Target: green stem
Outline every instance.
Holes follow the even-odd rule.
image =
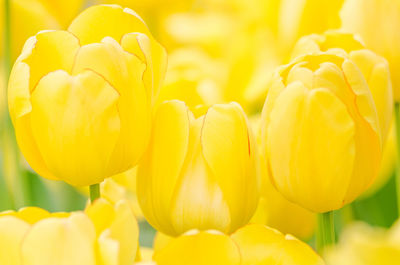
[[[317,250],[321,255],[327,246],[334,245],[335,243],[334,219],[334,215],[333,211],[332,211],[324,213],[318,214],[318,220],[317,235],[316,240]]]
[[[400,103],[396,102],[394,106],[394,111],[396,130],[396,148],[397,152],[396,171],[396,186],[397,202],[398,216],[400,216]]]
[[[90,198],[92,204],[96,199],[100,198],[100,184],[92,184],[94,185],[90,185]]]

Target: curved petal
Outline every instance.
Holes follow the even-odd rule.
[[[0,264],[5,265],[22,265],[21,258],[21,251],[20,247],[22,243],[24,238],[30,227],[30,225],[22,220],[12,216],[4,216],[0,218]]]
[[[291,236],[285,236],[278,231],[262,225],[255,224],[253,225],[248,225],[235,232],[231,237],[239,247],[242,257],[242,265],[249,265],[274,264],[289,265],[293,264],[300,265],[324,265],[323,261],[307,244],[302,242]]]
[[[109,177],[107,170],[109,166],[111,153],[114,149],[120,130],[120,121],[116,104],[120,95],[100,76],[91,71],[87,71],[73,77],[62,71],[57,71],[49,74],[41,80],[32,95],[32,104],[31,121],[32,131],[38,147],[48,168],[59,178],[73,185],[79,186],[95,184],[101,182],[105,177]]]
[[[271,113],[268,129],[268,150],[274,183],[283,195],[288,199],[312,211],[322,212],[332,209],[336,209],[342,206],[344,197],[347,191],[347,186],[352,176],[355,152],[354,136],[355,132],[354,124],[345,106],[333,93],[326,89],[315,89],[310,92],[300,83],[292,83],[280,94],[275,103],[275,107]],[[332,192],[336,193],[335,196],[326,196]]]
[[[194,265],[201,265],[205,264],[212,265],[219,265],[224,264],[237,265],[241,264],[241,259],[239,250],[235,244],[227,235],[211,232],[200,232],[196,234],[184,235],[174,239],[164,248],[158,251],[155,251],[153,258],[158,265],[185,265],[189,264]]]
[[[72,73],[77,74],[88,69],[92,70],[100,75],[116,89],[120,95],[119,99],[117,103],[120,120],[120,134],[115,148],[112,153],[110,160],[110,166],[107,170],[110,174],[114,175],[125,171],[135,166],[145,151],[150,137],[151,116],[150,107],[150,102],[143,83],[143,73],[145,69],[145,65],[136,56],[124,51],[116,41],[108,37],[102,40],[102,43],[97,43],[84,46],[78,51]]]
[[[22,251],[22,264],[27,265],[52,265],[56,264],[61,265],[96,265],[95,254],[95,232],[93,226],[88,218],[83,213],[76,213],[67,218],[51,218],[45,219],[35,224],[27,234],[21,247]]]
[[[188,110],[185,104],[180,101],[168,101],[159,106],[154,119],[151,139],[148,150],[139,166],[137,174],[137,189],[139,202],[144,213],[150,223],[157,228],[172,234],[173,228],[168,225],[170,222],[170,209],[172,202],[173,193],[184,162],[187,154],[189,139],[189,133],[190,127]]]
[[[137,55],[141,53],[144,55],[146,62],[147,66],[146,70],[144,74],[144,79],[146,87],[149,93],[149,98],[152,98],[152,102],[155,102],[161,88],[166,73],[167,67],[167,54],[165,49],[157,42],[146,35],[141,33],[130,33],[123,36],[121,42],[121,46],[127,51]],[[138,51],[138,47],[140,47],[140,51]]]
[[[79,38],[82,46],[91,43],[98,43],[105,37],[111,37],[119,42],[121,41],[122,36],[128,33],[135,32],[143,33],[150,36],[151,35],[144,21],[132,10],[127,8],[123,8],[117,5],[94,5],[96,6],[89,7],[74,19],[68,29],[72,33]]]
[[[257,183],[256,161],[254,157],[258,154],[258,150],[252,150],[254,140],[249,132],[249,125],[241,106],[235,103],[230,104],[216,105],[210,108],[205,116],[201,136],[201,142],[203,155],[205,160],[212,171],[222,191],[224,199],[228,204],[231,216],[231,226],[228,232],[232,232],[249,221],[255,210],[259,197]]]

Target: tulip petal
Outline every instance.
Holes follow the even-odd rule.
[[[0,264],[5,265],[22,265],[20,253],[20,247],[26,234],[30,227],[30,225],[22,220],[19,219],[12,216],[4,216],[0,218]]]
[[[58,177],[73,185],[82,186],[101,182],[107,176],[107,169],[111,155],[119,135],[120,122],[116,105],[119,95],[102,77],[91,71],[86,71],[74,77],[63,71],[56,71],[45,76],[39,83],[32,95],[31,126],[36,142],[49,169]]]
[[[275,106],[270,116],[270,124],[268,128],[268,152],[271,158],[270,162],[275,184],[286,198],[312,211],[323,212],[327,209],[336,209],[341,207],[352,173],[355,153],[354,144],[354,124],[345,106],[333,93],[326,89],[315,89],[310,92],[299,82],[290,84],[280,95],[275,102]],[[325,196],[333,189],[336,194],[336,200],[332,200],[331,196]],[[342,160],[343,156],[349,159]],[[316,184],[319,189],[314,189]]]
[[[256,173],[256,167],[254,158],[258,151],[251,148],[254,148],[252,136],[249,131],[249,125],[245,115],[241,107],[235,103],[215,105],[209,109],[205,117],[201,137],[201,141],[204,158],[212,171],[222,191],[224,200],[229,204],[230,215],[237,218],[231,220],[231,226],[228,232],[232,232],[241,226],[248,222],[255,210],[258,198],[258,191]]]
[[[76,57],[73,73],[76,74],[88,69],[92,70],[106,79],[119,93],[120,97],[117,103],[120,120],[120,134],[115,148],[110,159],[112,167],[108,169],[108,174],[113,175],[124,172],[137,164],[144,152],[149,140],[150,130],[150,103],[142,80],[145,66],[136,56],[124,51],[116,41],[109,37],[102,40],[102,43],[97,43],[84,46],[80,49]]]
[[[24,265],[83,265],[96,265],[94,252],[95,240],[95,232],[93,226],[88,218],[83,213],[76,213],[67,218],[51,218],[45,219],[35,224],[28,233],[25,238],[22,245],[22,260]]]
[[[147,35],[139,33],[130,33],[123,36],[121,42],[121,46],[127,51],[137,55],[143,53],[147,64],[147,68],[144,74],[144,78],[145,84],[149,93],[150,93],[149,98],[152,98],[153,102],[154,103],[161,87],[164,79],[167,67],[167,54],[165,49],[157,42],[149,38]],[[140,48],[140,52],[138,51],[137,46],[141,47]]]
[[[292,236],[284,236],[278,231],[259,224],[252,225],[248,225],[238,230],[231,236],[240,249],[242,260],[242,264],[245,265],[272,264],[289,265],[293,264],[300,265],[324,265],[323,261],[307,244],[300,241]]]
[[[241,264],[240,252],[234,242],[226,235],[217,233],[205,232],[200,232],[193,235],[184,235],[174,239],[164,248],[154,253],[153,260],[159,265],[185,265],[189,264],[194,265],[201,265],[205,264],[212,265],[219,265],[224,264],[237,265]]]
[[[150,36],[151,35],[145,23],[133,10],[126,8],[124,9],[117,5],[97,5],[88,8],[75,18],[67,30],[79,38],[81,45],[85,45],[91,43],[98,43],[105,37],[111,37],[120,42],[123,35],[134,32],[143,33]]]
[[[186,157],[189,141],[189,133],[190,127],[188,110],[184,103],[179,101],[168,101],[160,105],[155,116],[152,135],[148,150],[143,160],[138,169],[137,177],[138,197],[142,209],[150,224],[158,228],[162,227],[160,220],[170,220],[170,208],[172,203],[172,196]],[[173,231],[173,227],[167,227],[168,231]],[[158,209],[154,212],[152,209]],[[170,222],[162,222],[164,224]]]

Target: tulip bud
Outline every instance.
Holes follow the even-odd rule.
[[[361,71],[364,76],[371,91],[377,110],[383,145],[386,140],[392,119],[393,105],[392,85],[391,83],[389,67],[386,59],[365,48],[365,46],[352,34],[335,31],[329,31],[321,35],[311,35],[301,38],[296,45],[293,52],[293,57],[306,54],[325,52],[347,58],[353,61]]]
[[[257,154],[255,143],[245,115],[240,106],[235,103],[216,105],[210,107],[205,115],[195,118],[182,101],[165,101],[158,109],[155,115],[152,135],[149,148],[138,169],[137,176],[138,180],[137,185],[138,198],[144,215],[151,225],[162,232],[171,235],[178,235],[195,228],[202,230],[213,229],[228,233],[232,232],[247,223],[253,214],[258,203],[258,171],[255,164]]]
[[[88,265],[130,265],[135,258],[138,246],[138,226],[127,202],[121,201],[114,206],[99,198],[93,205],[89,205],[85,212],[61,213],[50,213],[42,209],[34,207],[24,208],[17,212],[9,211],[0,213],[0,264],[5,265],[51,265],[58,264],[79,265],[83,264]]]
[[[106,178],[134,167],[146,149],[150,134],[151,114],[151,107],[165,74],[166,56],[164,49],[154,40],[143,21],[131,10],[115,6],[95,6],[87,9],[74,20],[67,31],[44,31],[29,39],[13,68],[9,84],[9,108],[19,147],[31,167],[42,176],[49,179],[63,180],[72,185],[81,186],[98,183]]]
[[[289,200],[305,208],[315,212],[324,212],[338,209],[351,202],[367,189],[378,173],[381,156],[381,140],[378,118],[374,102],[366,81],[357,65],[347,58],[325,53],[315,55],[308,55],[296,58],[291,64],[282,67],[271,76],[268,95],[264,105],[262,117],[262,151],[273,183],[277,190]]]
[[[371,0],[367,1],[363,0],[347,0],[343,6],[340,14],[342,21],[342,28],[347,31],[360,35],[368,47],[388,60],[392,76],[394,101],[400,101],[400,77],[398,73],[400,72],[400,53],[399,49],[400,43],[400,39],[396,33],[400,31],[400,1],[396,0]]]

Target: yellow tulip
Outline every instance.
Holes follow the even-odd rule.
[[[321,35],[311,35],[301,38],[296,45],[293,52],[294,57],[301,55],[324,52],[337,55],[342,56],[351,60],[358,66],[364,76],[371,91],[377,110],[383,145],[384,144],[388,133],[392,117],[393,107],[393,102],[392,87],[389,68],[387,61],[366,48],[353,34],[338,32],[340,31],[329,31]]]
[[[50,213],[42,209],[34,207],[24,208],[17,212],[9,211],[0,213],[0,264],[5,265],[52,265],[56,264],[63,265],[128,265],[133,263],[138,246],[138,226],[127,202],[121,201],[114,206],[103,200],[98,200],[92,205],[88,206],[85,212],[61,213]]]
[[[355,223],[346,228],[342,233],[338,245],[334,248],[330,249],[326,254],[326,258],[327,264],[336,265],[338,264],[343,265],[394,265],[398,264],[400,257],[400,242],[399,237],[400,233],[400,224],[398,221],[391,229],[387,230],[377,227],[372,227],[363,223]]]
[[[274,185],[279,192],[290,201],[314,212],[325,212],[337,209],[351,202],[367,189],[378,173],[381,156],[381,140],[378,118],[372,95],[360,69],[350,59],[330,54],[322,53],[317,55],[308,55],[296,58],[293,62],[278,69],[273,75],[270,81],[268,96],[264,105],[262,117],[262,153]]]
[[[137,181],[138,198],[144,215],[151,225],[161,232],[171,235],[178,235],[192,229],[198,229],[202,230],[213,229],[229,233],[246,224],[253,214],[258,203],[258,171],[255,164],[257,151],[252,134],[248,127],[247,119],[240,105],[235,103],[216,105],[210,107],[205,115],[195,118],[183,101],[167,101],[160,106],[155,114],[153,131],[148,151],[138,168]]]
[[[400,0],[371,0],[367,1],[361,0],[347,0],[341,12],[342,24],[342,28],[346,30],[360,35],[367,46],[377,53],[386,58],[389,62],[392,75],[394,100],[399,101],[400,99],[400,77],[398,73],[400,72],[400,52],[398,47],[400,46],[400,39],[397,34],[393,33],[400,31]]]
[[[221,85],[224,81],[222,77],[226,76],[225,70],[226,66],[220,61],[212,59],[204,52],[198,49],[192,49],[187,48],[183,49],[178,49],[169,54],[168,63],[168,69],[163,87],[161,88],[159,96],[157,100],[159,105],[166,100],[171,100],[176,99],[184,101],[191,109],[203,105],[210,106],[210,105],[223,102],[223,97],[221,89]]]
[[[154,40],[143,21],[131,10],[115,6],[100,5],[88,8],[74,20],[67,31],[44,31],[27,40],[22,53],[14,65],[9,82],[9,108],[19,146],[30,166],[44,178],[63,180],[75,186],[89,185],[101,182],[105,178],[123,172],[135,166],[146,149],[150,134],[151,116],[151,107],[160,87],[166,69],[166,54],[164,49]]]
[[[262,225],[252,225],[246,226],[236,231],[231,237],[215,230],[201,231],[192,230],[179,237],[171,239],[163,248],[155,251],[153,258],[158,265],[200,264],[221,265],[219,264],[256,265],[273,265],[277,264],[286,265],[324,265],[323,260],[306,244],[289,235],[283,235],[278,231]]]
[[[26,39],[41,30],[46,29],[62,29],[66,27],[79,12],[83,4],[83,0],[71,0],[67,1],[59,0],[11,0],[10,3],[11,11],[12,53],[12,58],[15,59],[20,52]],[[4,9],[4,0],[0,0],[0,14],[2,14],[0,21],[0,33],[2,37],[4,28],[3,25],[4,21],[3,17]],[[3,40],[0,43],[0,57],[3,53]]]

